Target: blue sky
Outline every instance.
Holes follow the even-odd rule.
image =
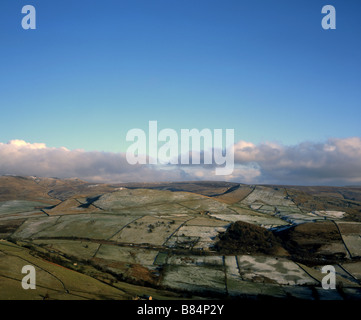
[[[295,1],[165,0],[93,1],[3,0],[0,7],[0,105],[1,111],[0,130],[2,143],[14,139],[23,139],[30,142],[43,142],[52,147],[82,148],[86,150],[122,151],[126,132],[132,128],[147,128],[149,120],[157,120],[160,128],[211,128],[235,128],[236,139],[254,142],[275,141],[285,144],[293,144],[305,141],[322,141],[331,137],[360,136],[361,100],[361,22],[359,18],[361,6],[360,1]],[[27,4],[33,4],[37,11],[37,30],[26,30],[21,29],[21,7]],[[337,30],[326,30],[321,29],[321,9],[327,3],[336,7]]]
[[[361,185],[361,19],[361,2],[348,0],[325,1],[261,0],[106,0],[83,1],[67,0],[58,3],[52,0],[1,0],[0,12],[0,174],[13,174],[66,177],[75,176],[93,181],[140,181],[214,179],[252,183]],[[158,129],[171,128],[180,133],[180,129],[235,129],[235,171],[229,176],[214,176],[212,168],[177,166],[164,170],[160,167],[134,167],[125,162],[124,153],[130,144],[124,140],[129,129],[140,128],[146,131],[150,120],[158,120]],[[30,4],[36,7],[37,30],[22,30],[22,7]],[[336,30],[323,30],[321,8],[328,3],[336,7]]]

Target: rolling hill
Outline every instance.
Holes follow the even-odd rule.
[[[156,299],[207,298],[259,299],[264,298],[322,300],[361,299],[361,187],[319,187],[256,185],[222,182],[202,181],[163,183],[96,184],[76,179],[67,179],[9,176],[1,176],[0,181],[0,284],[10,289],[1,292],[0,299],[132,299],[151,296]],[[36,290],[23,290],[19,284],[22,278],[21,267],[25,264],[36,265],[38,286]],[[323,276],[321,268],[325,265],[334,265],[337,278],[337,290],[324,290],[321,284]]]

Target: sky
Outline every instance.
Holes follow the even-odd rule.
[[[48,175],[63,177],[74,175],[94,181],[219,179],[250,183],[324,184],[340,185],[361,184],[361,168],[358,160],[361,153],[361,36],[361,1],[227,0],[100,0],[86,1],[65,0],[59,3],[52,0],[1,0],[0,9],[0,174]],[[159,128],[171,128],[179,132],[183,128],[234,129],[236,170],[231,176],[218,177],[207,167],[177,166],[163,169],[147,166],[129,166],[123,158],[129,144],[125,140],[126,133],[135,127],[148,131],[148,122],[156,120]],[[321,26],[322,6],[332,4],[336,10],[336,30],[324,30]],[[36,7],[36,30],[25,30],[21,27],[22,9],[26,4]]]

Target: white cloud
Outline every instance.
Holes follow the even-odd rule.
[[[12,174],[30,176],[28,175],[65,178],[68,177],[76,177],[90,181],[111,182],[137,181],[178,180],[184,179],[185,175],[183,171],[179,169],[170,171],[161,170],[153,166],[129,165],[126,160],[125,154],[100,152],[95,151],[91,152],[87,152],[83,150],[69,150],[63,147],[59,148],[51,148],[42,143],[36,143],[32,144],[21,140],[13,140],[8,143],[0,143],[0,174]]]
[[[16,139],[18,140],[12,140],[6,144],[13,146],[16,148],[21,148],[38,149],[45,149],[46,147],[47,146],[43,143],[34,143],[32,144],[24,141],[24,140],[20,140]]]
[[[126,160],[125,153],[87,152],[83,150],[69,150],[63,147],[59,148],[48,147],[43,143],[31,143],[21,140],[13,140],[7,143],[0,143],[0,174],[32,175],[64,178],[69,177],[76,177],[93,182],[117,182],[203,180],[217,180],[236,181],[244,183],[269,183],[280,184],[331,185],[361,184],[361,138],[356,137],[342,139],[338,138],[330,139],[323,143],[305,142],[291,146],[268,142],[256,145],[246,141],[239,141],[234,145],[235,165],[233,173],[227,176],[215,176],[213,165],[161,165],[157,166],[145,165],[129,165]]]
[[[273,143],[263,143],[258,145],[248,144],[242,141],[235,144],[235,162],[241,164],[246,165],[252,163],[256,163],[260,166],[262,174],[262,180],[266,183],[310,184],[338,184],[361,183],[361,138],[357,137],[352,137],[343,139],[337,138],[330,139],[324,143],[304,142],[297,145],[289,146]]]

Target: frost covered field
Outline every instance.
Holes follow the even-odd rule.
[[[257,299],[261,297],[312,299],[361,299],[361,190],[357,188],[339,189],[337,198],[326,188],[313,189],[278,186],[253,186],[224,183],[189,183],[110,185],[93,185],[81,180],[67,180],[26,177],[0,177],[0,183],[9,190],[0,196],[0,283],[10,289],[1,293],[0,298],[42,299],[45,295],[51,299],[132,299],[138,296],[151,295],[157,299],[187,297],[224,297]],[[18,281],[21,277],[21,263],[26,260],[38,266],[39,291],[26,293],[18,288]],[[321,287],[323,265],[332,265],[336,268],[337,290],[327,291]]]

